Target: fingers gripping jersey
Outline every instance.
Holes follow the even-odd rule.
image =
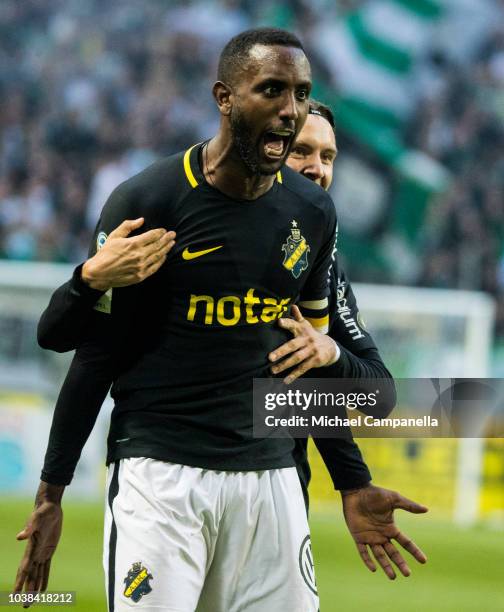
[[[215,469],[261,469],[292,466],[291,440],[253,440],[252,435],[252,377],[269,376],[268,353],[289,338],[275,323],[296,301],[325,302],[328,294],[328,271],[331,267],[336,227],[334,204],[322,189],[285,167],[269,191],[254,201],[232,200],[206,183],[199,167],[199,147],[163,160],[118,187],[108,200],[95,233],[94,248],[126,218],[145,217],[144,231],[157,226],[177,230],[177,242],[163,267],[148,280],[136,286],[114,290],[109,303],[94,314],[109,343],[130,356],[127,364],[114,382],[112,393],[116,404],[112,418],[108,460],[134,456],[144,456]]]

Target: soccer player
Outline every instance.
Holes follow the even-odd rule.
[[[336,230],[335,206],[323,190],[283,165],[306,118],[311,82],[309,63],[298,39],[285,31],[262,29],[239,34],[223,50],[213,91],[221,117],[219,133],[209,141],[157,163],[117,188],[106,203],[94,238],[97,249],[125,219],[145,219],[144,228],[169,227],[177,231],[177,240],[164,265],[144,282],[108,292],[97,303],[57,403],[37,504],[43,535],[27,545],[39,547],[35,570],[20,580],[37,589],[46,585],[50,555],[44,545],[55,547],[61,527],[60,500],[97,413],[94,395],[101,395],[112,377],[115,404],[109,433],[105,557],[109,610],[144,609],[219,611],[249,610],[317,611],[319,598],[300,572],[299,558],[310,557],[308,527],[301,489],[294,464],[292,439],[253,439],[250,409],[252,378],[269,375],[268,354],[286,341],[286,332],[275,323],[298,297],[315,305],[314,318],[322,322],[327,316],[327,277],[332,264]],[[299,245],[294,254],[282,249],[291,239]]]
[[[393,537],[405,540],[393,523],[392,510],[398,506],[413,511],[422,511],[419,506],[393,492],[371,486],[362,487],[371,480],[357,448],[352,442],[337,439],[334,450],[329,445],[323,457],[328,466],[330,457],[338,468],[331,471],[336,488],[355,487],[352,491],[343,492],[344,498],[345,518],[359,548],[366,550],[362,543],[372,544],[373,540],[389,540]],[[326,159],[335,156],[334,132],[325,128],[326,121],[318,118],[324,116],[332,123],[332,116],[327,108],[311,102],[310,113],[288,163],[292,166],[295,159],[303,159],[300,170],[313,180],[329,179],[321,184],[328,189],[332,164],[327,164]],[[106,287],[111,278],[115,287],[127,279],[124,284],[138,281],[136,265],[145,257],[145,246],[133,243],[137,238],[122,239],[132,229],[141,225],[140,220],[136,222],[124,222],[108,239],[106,248],[101,251],[102,255],[110,248],[111,254],[106,256],[107,265],[100,269]],[[77,293],[74,287],[59,304],[59,309],[72,310]],[[349,302],[354,321],[357,315],[355,301],[349,285],[345,296],[353,296]],[[394,577],[386,556],[379,559],[389,577]],[[344,345],[346,327],[334,337]],[[400,557],[394,560],[403,572],[408,567]],[[46,312],[45,327],[56,324],[54,317],[49,319]],[[152,235],[150,242],[146,239],[145,243],[153,245],[159,240]],[[373,567],[365,553],[361,552],[366,564]],[[352,349],[353,334],[346,332]],[[370,364],[376,356],[368,354]],[[318,108],[329,115],[319,114]],[[127,274],[131,274],[136,274],[128,279]],[[331,334],[336,326],[332,325]],[[303,455],[306,450],[301,446]],[[376,542],[373,549],[376,554]],[[128,245],[128,240],[134,244]]]
[[[82,266],[76,269],[73,279],[57,290],[42,317],[39,327],[39,339],[42,345],[53,350],[69,350],[76,347],[85,325],[76,325],[76,321],[86,321],[97,298],[103,294],[89,289],[88,282],[105,289],[139,281],[152,261],[164,261],[167,252],[173,245],[174,233],[156,229],[134,238],[126,238],[129,232],[140,227],[142,220],[124,222],[118,229],[111,233],[102,249]],[[336,489],[341,491],[345,518],[364,563],[374,572],[375,568],[368,555],[367,544],[374,551],[387,576],[394,580],[395,574],[388,555],[383,554],[385,545],[402,573],[409,576],[410,571],[405,561],[389,544],[395,539],[408,549],[419,562],[425,562],[424,554],[398,530],[393,519],[393,509],[401,508],[414,512],[425,512],[425,508],[392,491],[371,485],[371,476],[356,444],[352,440],[315,438],[316,444]],[[319,371],[322,376],[377,378],[386,378],[390,376],[370,335],[362,325],[355,297],[344,271],[340,269],[338,279],[333,269],[330,288],[330,306],[331,324],[328,336],[336,341],[340,356],[335,365]],[[308,116],[286,164],[327,191],[332,183],[333,164],[337,154],[333,116],[330,108],[311,99]],[[324,362],[324,353],[333,350],[334,345],[305,322],[297,311],[298,321],[283,318],[278,321],[296,336],[296,340],[274,350],[276,360],[289,355],[292,361],[277,365],[279,373],[292,366],[298,366],[288,374],[293,378]],[[294,454],[307,508],[310,476],[306,440],[295,440]],[[81,276],[93,279],[83,283]]]

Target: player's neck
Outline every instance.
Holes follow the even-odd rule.
[[[232,198],[247,200],[255,200],[268,191],[272,186],[275,180],[275,175],[269,176],[252,174],[233,149],[231,140],[218,133],[206,146],[203,152],[203,172],[208,183],[226,195]]]

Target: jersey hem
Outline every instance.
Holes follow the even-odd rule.
[[[135,458],[141,457],[193,467],[217,471],[238,472],[258,471],[291,467],[295,467],[296,464],[291,453],[279,458],[274,458],[267,460],[248,462],[241,458],[226,458],[225,462],[214,457],[204,457],[200,459],[188,459],[186,455],[180,454],[176,452],[154,451],[143,448],[133,449],[126,449],[120,450],[120,449],[108,454],[106,462],[107,466],[120,459]]]

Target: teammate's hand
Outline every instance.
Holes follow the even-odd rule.
[[[356,544],[359,553],[363,561],[370,571],[376,571],[376,566],[368,551],[369,546],[375,559],[383,569],[388,578],[392,580],[396,577],[391,561],[396,565],[402,574],[407,577],[411,574],[410,569],[400,553],[393,544],[391,540],[395,540],[405,549],[420,563],[425,563],[427,559],[424,553],[417,547],[415,543],[399,530],[394,521],[394,510],[399,508],[415,514],[421,514],[429,511],[426,507],[406,498],[397,492],[371,485],[359,489],[342,493],[343,509],[346,522],[349,530]]]
[[[281,327],[291,332],[294,338],[279,347],[269,354],[269,360],[275,363],[270,370],[276,374],[296,366],[283,381],[288,385],[311,369],[326,366],[336,362],[340,355],[339,347],[330,337],[315,330],[311,324],[303,318],[298,307],[294,305],[291,310],[294,318],[282,318],[277,322]]]
[[[143,217],[135,220],[126,220],[114,230],[110,234],[104,244],[93,257],[86,261],[82,269],[82,280],[93,288],[105,291],[112,287],[121,287],[139,283],[156,272],[163,265],[169,252],[175,243],[176,232],[166,230],[162,228],[154,229],[133,237],[128,237],[130,233],[142,226],[144,222]]]
[[[36,506],[28,520],[26,526],[16,537],[17,541],[28,540],[24,554],[17,571],[14,592],[29,591],[45,591],[47,587],[50,569],[51,559],[56,549],[61,534],[63,514],[60,502],[64,487],[60,487],[41,483],[37,497]],[[24,607],[28,607],[25,603]]]

